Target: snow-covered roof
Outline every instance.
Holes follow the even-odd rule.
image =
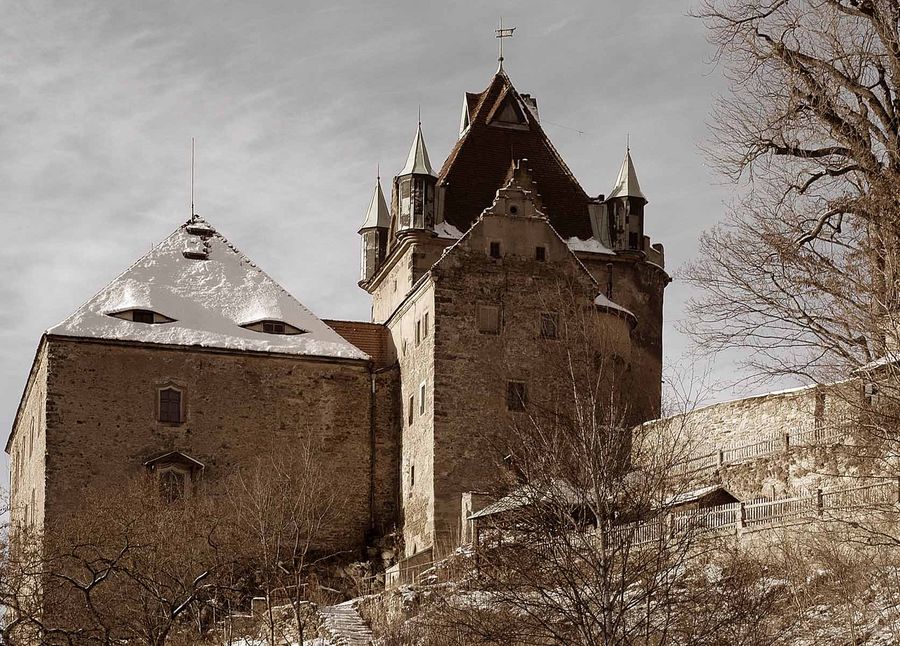
[[[715,484],[706,486],[690,491],[680,493],[670,497],[669,499],[665,501],[665,506],[669,507],[682,505],[695,502],[707,496],[720,491],[737,500],[737,498],[721,485]]]
[[[457,228],[445,221],[435,224],[434,231],[439,238],[452,239],[458,240],[463,237],[463,232],[459,231]]]
[[[390,214],[381,186],[380,178],[378,178],[371,202],[364,222],[360,230],[360,232],[366,229],[377,228],[390,228]]]
[[[635,320],[638,318],[629,310],[619,305],[601,293],[594,299],[595,306],[601,307],[610,310],[621,313]]]
[[[883,356],[853,370],[853,374],[864,373],[900,363],[900,353],[890,352]]]
[[[499,500],[468,516],[470,520],[499,514],[539,503],[560,503],[568,505],[577,505],[583,503],[589,494],[585,492],[580,492],[567,482],[560,479],[552,479],[547,485],[529,483],[521,486]]]
[[[365,360],[369,357],[331,329],[204,221],[184,224],[62,322],[47,331],[51,335],[187,346]],[[278,320],[303,330],[302,334],[272,334],[246,329],[240,326],[262,320]],[[135,309],[152,311],[175,320],[169,323],[141,323],[109,315]]]
[[[608,199],[619,197],[637,197],[646,200],[641,190],[629,149],[627,149],[626,154],[619,171],[615,186],[608,196]]]
[[[614,255],[616,253],[607,247],[601,242],[595,238],[582,239],[577,237],[570,237],[565,241],[571,250],[578,252],[588,252]]]
[[[421,123],[419,123],[408,156],[405,166],[398,174],[398,176],[413,174],[419,174],[437,176],[430,163],[422,132]]]

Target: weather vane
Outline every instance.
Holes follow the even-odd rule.
[[[504,59],[503,52],[503,38],[511,38],[514,34],[516,27],[508,28],[503,28],[502,16],[499,21],[499,27],[495,31],[496,37],[499,41],[499,53],[498,60],[501,70]]]

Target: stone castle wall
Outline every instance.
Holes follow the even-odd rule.
[[[410,556],[430,546],[434,527],[434,493],[433,489],[434,467],[434,351],[435,315],[433,283],[428,281],[417,288],[387,322],[397,352],[400,378],[399,405],[402,452],[399,468],[399,493],[406,555]]]
[[[559,391],[560,371],[555,369],[563,341],[540,337],[541,314],[559,308],[559,288],[569,279],[574,290],[582,290],[585,295],[582,307],[591,307],[596,288],[563,243],[541,219],[488,216],[435,268],[435,472],[434,476],[436,548],[440,552],[441,543],[452,544],[460,532],[461,501],[463,492],[496,489],[503,470],[503,460],[509,447],[505,439],[517,424],[527,424],[527,413],[507,410],[507,381],[525,382],[529,401],[540,402],[543,396]],[[625,318],[610,314],[600,314],[606,322],[607,347],[625,361],[630,358],[629,324]],[[497,335],[478,332],[477,309],[480,304],[500,307],[501,329]],[[502,240],[503,258],[496,259],[489,257],[489,242]],[[546,247],[546,262],[534,261],[535,246]]]
[[[11,521],[15,524],[27,523],[37,528],[44,527],[45,473],[47,446],[47,421],[56,417],[55,407],[47,407],[45,398],[48,380],[48,358],[47,345],[42,342],[38,350],[22,401],[22,406],[12,432],[8,449],[10,457],[10,489]]]
[[[663,269],[656,265],[623,255],[611,256],[580,252],[577,255],[594,277],[600,287],[601,292],[605,293],[611,277],[611,299],[634,314],[638,320],[632,335],[632,370],[641,376],[639,388],[634,393],[633,404],[636,408],[631,418],[638,421],[659,417],[662,388],[662,348],[664,288],[670,279]]]
[[[372,493],[374,509],[374,531],[381,536],[394,530],[399,520],[400,506],[399,496],[400,456],[401,449],[400,442],[400,390],[399,369],[395,366],[375,372],[374,378],[374,400],[375,430],[373,462],[374,466],[373,489]]]
[[[840,383],[806,387],[735,400],[702,407],[692,411],[646,424],[642,432],[658,435],[665,446],[675,441],[679,448],[678,460],[691,466],[680,477],[687,478],[698,486],[720,482],[741,500],[768,499],[804,494],[817,488],[846,487],[848,477],[855,479],[873,474],[877,464],[863,447],[861,415],[865,409],[860,394],[860,385],[855,379]]]
[[[370,524],[370,504],[388,514],[390,502],[370,500],[372,431],[377,429],[387,452],[393,450],[385,440],[392,422],[385,416],[376,427],[371,424],[371,375],[365,362],[328,362],[296,357],[64,340],[48,338],[47,429],[46,514],[56,518],[79,508],[85,487],[116,487],[143,470],[143,462],[171,450],[179,450],[204,463],[202,490],[216,496],[227,478],[258,456],[272,452],[283,454],[292,447],[307,443],[321,456],[322,472],[330,490],[337,494],[334,514],[316,547],[332,550],[356,550],[363,547]],[[184,423],[175,425],[157,422],[157,388],[173,385],[183,390]],[[388,498],[389,476],[381,475],[378,496]]]

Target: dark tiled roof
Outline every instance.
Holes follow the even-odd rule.
[[[389,350],[389,333],[387,327],[381,324],[357,321],[324,320],[324,323],[330,327],[342,337],[367,354],[372,358],[377,369],[390,364],[391,354]]]
[[[588,212],[589,197],[581,187],[532,114],[525,108],[529,122],[527,127],[513,128],[488,125],[489,116],[500,112],[500,107],[508,95],[520,107],[525,105],[504,72],[498,72],[486,90],[479,94],[465,94],[471,121],[469,128],[457,142],[439,173],[439,180],[446,188],[444,203],[444,218],[462,232],[467,230],[484,209],[492,204],[497,190],[501,188],[515,160],[527,159],[547,214],[554,228],[565,238],[576,236],[587,239],[592,234]]]

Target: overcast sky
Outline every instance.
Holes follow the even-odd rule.
[[[692,3],[682,0],[581,0],[577,2],[434,2],[174,1],[35,2],[0,0],[0,216],[3,226],[0,241],[0,428],[9,429],[41,332],[60,321],[189,216],[190,139],[197,138],[196,210],[306,305],[321,317],[368,319],[369,299],[358,287],[358,229],[370,198],[378,162],[387,178],[402,168],[421,104],[423,128],[433,165],[439,167],[457,136],[462,93],[486,88],[496,67],[495,25],[499,16],[518,30],[506,46],[506,68],[517,89],[537,96],[545,129],[589,194],[610,192],[629,134],[642,189],[649,199],[645,230],[666,248],[667,266],[673,271],[694,255],[698,234],[719,220],[730,191],[706,167],[699,149],[714,95],[727,90],[720,71],[712,67],[702,24],[686,15]],[[666,354],[669,364],[684,356],[688,341],[674,330],[689,291],[676,281],[666,290]]]

